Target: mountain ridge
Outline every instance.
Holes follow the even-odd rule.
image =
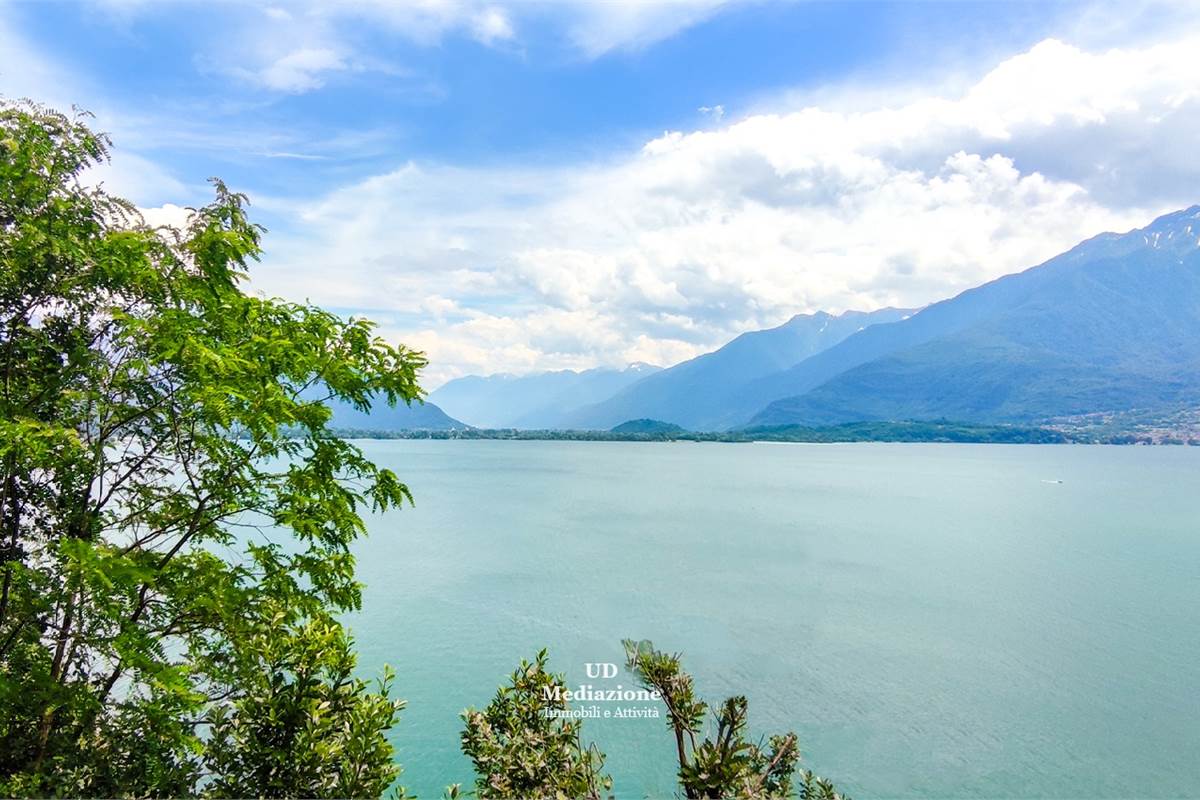
[[[1163,215],[1145,227],[1123,233],[1102,233],[1039,265],[997,279],[930,306],[908,320],[861,333],[779,375],[761,394],[788,386],[799,391],[770,402],[748,418],[746,425],[812,424],[945,417],[971,422],[1020,422],[1086,413],[1178,406],[1200,401],[1200,347],[1200,205]]]
[[[390,407],[383,398],[377,397],[373,400],[370,412],[361,412],[348,403],[336,400],[328,403],[333,413],[328,427],[335,429],[373,431],[439,430],[465,429],[471,427],[448,415],[437,405],[428,401],[415,401],[410,405],[399,403]]]
[[[886,320],[898,319],[912,314],[913,310],[888,307],[872,312],[848,311],[835,315],[823,311],[795,315],[780,325],[767,329],[745,332],[719,348],[650,375],[597,404],[581,408],[566,417],[566,427],[606,430],[626,420],[648,418],[670,422],[691,430],[714,430],[726,414],[726,409],[746,382],[782,369],[826,348],[859,331]]]

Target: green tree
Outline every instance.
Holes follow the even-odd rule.
[[[247,220],[245,199],[214,180],[215,200],[192,213],[185,229],[148,228],[132,205],[80,180],[86,169],[106,159],[109,141],[75,118],[27,102],[0,104],[0,791],[7,795],[155,796],[196,794],[379,795],[397,775],[384,734],[401,705],[351,677],[353,654],[335,616],[361,604],[349,545],[365,531],[360,513],[412,499],[394,473],[374,466],[355,446],[327,434],[329,396],[366,409],[376,397],[391,403],[418,400],[421,354],[382,342],[365,319],[345,320],[318,308],[257,297],[244,291],[247,264],[259,257],[261,229]]]
[[[729,697],[715,711],[716,735],[698,741],[710,708],[695,697],[693,677],[683,671],[680,656],[657,651],[649,641],[624,640],[627,665],[645,687],[658,692],[667,710],[667,721],[675,740],[681,789],[687,798],[770,798],[789,797],[797,793],[801,800],[843,800],[832,785],[806,771],[801,771],[799,787],[793,784],[800,756],[796,734],[771,735],[765,746],[745,739],[748,703],[744,696]]]
[[[581,739],[582,720],[554,716],[568,707],[560,692],[566,688],[563,676],[546,671],[547,651],[542,649],[532,662],[523,661],[511,676],[509,685],[501,687],[490,704],[483,710],[468,709],[462,714],[465,725],[461,740],[463,752],[472,759],[477,775],[475,790],[478,797],[519,800],[533,798],[585,798],[597,800],[611,788],[611,779],[602,773],[604,758],[594,745],[584,746]]]
[[[366,683],[353,677],[355,658],[344,630],[327,620],[316,620],[285,629],[283,635],[265,628],[248,640],[249,650],[259,655],[248,662],[253,668],[239,681],[237,698],[231,706],[219,706],[211,716],[212,732],[205,748],[205,762],[213,778],[205,793],[215,797],[378,797],[395,777],[391,748],[379,733],[394,725],[401,705],[386,698],[392,673],[386,669],[377,694],[368,693]],[[287,616],[281,611],[274,623],[284,624]]]

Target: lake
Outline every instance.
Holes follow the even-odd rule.
[[[414,492],[417,507],[375,516],[357,549],[365,608],[349,620],[367,675],[389,662],[397,671],[396,693],[410,703],[393,734],[408,790],[435,799],[449,782],[472,783],[470,764],[459,752],[460,710],[485,705],[518,662],[545,646],[570,685],[632,686],[628,674],[610,680],[586,678],[585,663],[622,662],[621,638],[649,638],[661,649],[681,652],[702,697],[717,702],[733,692],[748,695],[752,736],[795,730],[808,766],[859,798],[1072,798],[1200,796],[1200,448],[895,444],[830,445],[456,441],[363,441],[368,456],[398,472]],[[583,730],[605,750],[617,797],[671,796],[675,789],[672,739],[664,719],[588,719]]]

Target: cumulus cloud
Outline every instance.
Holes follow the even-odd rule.
[[[666,133],[609,162],[522,169],[467,169],[419,163],[348,186],[296,209],[304,227],[272,238],[266,265],[254,278],[265,291],[384,314],[391,334],[426,347],[443,377],[470,371],[521,371],[637,360],[668,363],[710,348],[749,328],[775,324],[798,312],[922,305],[990,279],[1040,262],[1098,231],[1133,228],[1161,212],[1197,201],[1200,171],[1181,133],[1200,128],[1200,40],[1183,38],[1139,48],[1091,52],[1051,39],[1001,63],[956,96],[927,94],[901,104],[858,108],[806,106],[785,113],[752,115],[711,130]],[[420,301],[435,294],[450,301],[433,327]]]

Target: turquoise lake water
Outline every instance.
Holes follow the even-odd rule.
[[[703,698],[748,695],[753,736],[795,730],[806,765],[860,798],[1087,798],[1200,796],[1200,448],[863,444],[829,445],[453,441],[361,441],[371,458],[397,471],[415,493],[417,507],[373,517],[358,551],[360,577],[367,583],[363,611],[350,619],[366,674],[387,662],[397,670],[397,694],[410,703],[393,735],[409,791],[435,799],[449,782],[472,783],[468,761],[459,754],[460,710],[486,704],[508,672],[543,646],[571,685],[630,686],[629,676],[589,680],[584,664],[622,661],[621,638],[649,638],[662,649],[681,651]],[[671,797],[675,788],[672,741],[663,719],[599,719],[583,726],[605,752],[617,797]]]

